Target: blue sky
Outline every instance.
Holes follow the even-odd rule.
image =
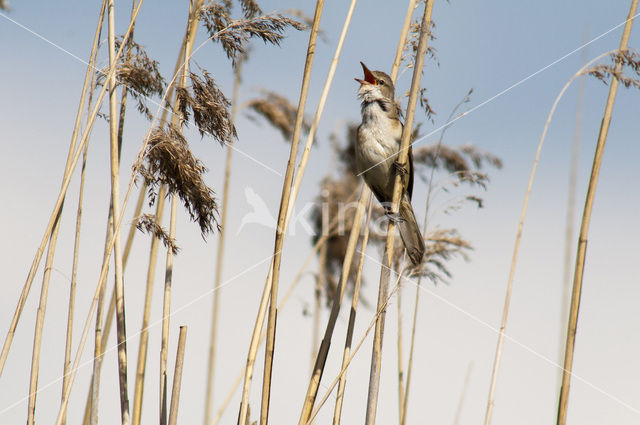
[[[502,158],[505,168],[491,171],[484,209],[467,208],[450,215],[436,215],[432,220],[442,227],[456,227],[474,246],[470,262],[452,262],[453,279],[446,285],[424,285],[419,316],[416,367],[408,413],[408,423],[452,423],[469,363],[473,365],[459,424],[480,423],[483,419],[495,345],[517,224],[535,149],[551,104],[564,84],[581,66],[581,50],[543,69],[583,45],[586,27],[591,41],[625,21],[630,2],[526,2],[453,0],[434,4],[437,62],[426,62],[423,82],[437,115],[422,127],[428,132],[444,125],[451,109],[474,87],[469,109],[522,82],[456,122],[447,132],[445,143],[455,146],[469,142]],[[0,288],[0,334],[4,335],[59,188],[85,67],[77,58],[88,58],[99,2],[13,2],[0,19],[3,59],[0,65],[0,111],[4,152],[0,157],[5,202],[0,215],[6,224],[1,249],[3,284]],[[639,201],[635,170],[638,154],[638,93],[622,89],[618,94],[602,168],[590,233],[574,370],[569,416],[570,424],[637,423],[640,412],[639,324],[635,312],[640,301],[637,270]],[[558,360],[562,271],[571,143],[574,135],[577,85],[573,86],[559,104],[542,153],[525,226],[497,393],[493,424],[537,424],[555,421],[558,368],[549,362]],[[250,224],[238,232],[243,215],[252,210],[244,197],[247,187],[259,194],[276,216],[289,145],[268,125],[248,120],[241,111],[232,176],[228,249],[223,275],[228,282],[223,291],[214,410],[218,407],[243,363],[273,244],[272,229]],[[405,2],[363,1],[357,5],[298,202],[299,211],[318,194],[318,182],[327,174],[331,155],[328,135],[346,122],[360,120],[354,77],[361,75],[360,60],[373,69],[389,70],[406,9]],[[181,211],[177,239],[182,250],[176,259],[172,306],[179,310],[172,318],[171,366],[179,324],[189,325],[180,417],[182,423],[202,423],[216,237],[204,241]],[[271,423],[296,422],[309,373],[311,320],[302,312],[312,306],[313,276],[308,273],[279,317]],[[51,286],[44,337],[37,422],[48,421],[57,411],[61,383],[43,387],[61,376],[65,319],[78,185],[77,176],[71,184]],[[92,131],[77,302],[76,342],[98,277],[108,201],[108,133],[105,121],[98,121]],[[293,101],[298,99],[308,33],[290,34],[280,48],[255,44],[240,91],[241,103],[256,95],[260,87],[278,91]],[[0,379],[0,422],[9,423],[24,421],[33,332],[41,279],[40,269],[25,309],[5,371]],[[160,65],[166,79],[173,68],[185,25],[187,2],[144,3],[136,27],[136,39]],[[591,79],[585,86],[576,210],[581,213],[593,152],[608,88]],[[327,39],[318,45],[307,110],[313,116],[347,10],[347,2],[327,2],[321,24]],[[387,325],[378,424],[395,423],[397,417],[395,325],[398,305],[392,300]],[[138,234],[125,279],[130,336],[139,330],[149,238]],[[346,424],[363,420],[371,343],[366,341],[350,369],[344,414]],[[210,169],[207,180],[220,196],[226,151],[191,128],[187,133],[192,148]],[[219,46],[208,44],[196,54],[193,61],[210,72],[230,97],[233,71]],[[101,408],[104,424],[118,420],[116,357],[114,351],[105,356]],[[152,423],[157,418],[157,380],[160,328],[151,329],[148,374],[143,417]],[[286,288],[310,250],[309,236],[300,231],[286,239],[281,288]],[[149,123],[132,113],[126,124],[121,177],[126,180]],[[70,405],[70,424],[80,420],[91,366],[80,369]],[[327,385],[336,375],[348,315],[342,311],[323,383]],[[588,45],[588,59],[619,46],[621,26]],[[312,16],[314,2],[264,1],[260,3],[265,12],[299,7]],[[379,268],[372,259],[366,265],[365,297],[374,301]],[[410,320],[415,287],[408,282],[403,293],[403,320],[406,328]],[[131,4],[117,3],[117,32],[125,32]],[[374,312],[364,309],[358,319],[355,338],[360,339]],[[151,321],[161,318],[161,281],[157,280]],[[257,414],[262,357],[258,358],[252,410]],[[129,372],[133,381],[138,339],[131,336]],[[403,93],[410,84],[411,71],[401,72],[396,93]],[[235,423],[237,395],[220,423]],[[417,186],[414,205],[421,217],[425,186]],[[333,408],[330,398],[317,423],[328,422]],[[62,51],[7,19],[11,18],[69,53]],[[638,46],[640,29],[632,30],[630,46]],[[202,30],[195,45],[206,40]],[[421,143],[434,143],[437,134]],[[87,348],[82,359],[92,360]],[[102,53],[100,67],[108,62]]]

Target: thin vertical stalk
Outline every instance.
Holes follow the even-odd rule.
[[[69,383],[69,371],[71,363],[71,350],[73,330],[73,320],[75,308],[75,297],[77,282],[77,272],[79,256],[81,223],[82,221],[82,207],[84,190],[86,166],[88,151],[88,144],[85,144],[83,151],[78,202],[76,218],[76,222],[73,259],[72,264],[72,275],[69,293],[69,298],[66,339],[65,346],[65,355],[63,373],[62,393],[64,393]],[[87,104],[87,114],[90,114],[93,95],[95,88],[95,75],[93,68],[98,52],[97,47],[92,51],[85,79],[90,75],[90,83],[89,98]],[[99,14],[97,30],[94,39],[94,45],[98,46],[98,42],[100,38],[106,7],[106,0],[103,0]],[[66,423],[66,414],[63,420],[63,425]]]
[[[358,0],[351,0],[343,26],[325,82],[321,95],[309,132],[300,163],[296,171],[295,180],[293,186],[293,195],[292,200],[289,204],[286,219],[287,223],[290,217],[298,195],[310,153],[325,105],[332,83],[347,33],[356,4]]]
[[[35,328],[34,343],[32,353],[28,406],[27,425],[34,425],[35,408],[37,392],[37,386],[39,370],[40,351],[42,338],[45,310],[46,312],[46,303],[48,295],[48,290],[52,265],[59,228],[60,211],[52,232],[46,259],[44,275],[39,304],[37,312]]]
[[[575,80],[589,71],[588,67],[602,58],[616,52],[616,50],[603,53],[586,64],[568,80],[556,98],[547,117],[543,131],[539,141],[528,183],[515,241],[506,292],[500,328],[494,360],[484,425],[490,425],[494,403],[495,392],[502,353],[512,291],[523,228],[533,183],[545,138],[554,113],[559,102],[568,88]]]
[[[140,425],[144,390],[144,383],[146,372],[146,364],[148,349],[149,325],[153,288],[157,258],[159,240],[152,235],[150,248],[143,313],[137,361],[132,425]],[[186,50],[186,56],[190,56],[199,20],[196,15],[203,5],[203,0],[196,0],[193,8],[190,12],[185,33],[174,69],[173,75],[177,75],[183,65]],[[166,186],[162,185],[159,190],[156,208],[156,221],[161,224],[163,215],[166,190]],[[167,89],[167,98],[172,100],[176,85],[172,84]],[[161,127],[166,121],[169,108],[164,108],[160,119]],[[140,199],[144,198],[144,186],[140,194]]]
[[[249,390],[254,366],[257,347],[268,302],[271,300],[271,306],[269,310],[269,317],[265,358],[265,367],[263,381],[263,390],[261,416],[261,425],[266,425],[266,419],[268,415],[273,348],[275,343],[275,321],[279,272],[282,246],[284,241],[284,233],[285,215],[287,211],[293,177],[293,170],[295,163],[304,114],[308,90],[315,51],[317,36],[324,0],[317,0],[313,23],[309,39],[302,85],[292,140],[291,149],[284,180],[278,218],[273,259],[268,276],[266,280],[256,321],[252,335],[243,385],[243,394],[237,423],[241,425],[247,415]]]
[[[268,298],[268,291],[270,288],[270,281],[272,274],[272,269],[270,269],[265,285],[262,296],[258,314],[255,323],[248,355],[244,372],[243,389],[242,396],[241,411],[243,411],[243,404],[247,404],[244,409],[248,409],[248,400],[251,380],[258,348],[262,340],[260,335],[262,331],[262,327],[266,310]],[[336,216],[328,226],[327,234],[323,234],[321,238],[317,241],[307,262],[318,248],[327,241],[328,236],[335,228],[338,224],[338,216]],[[354,195],[350,195],[346,203],[354,201]],[[294,280],[299,279],[302,273],[302,269]],[[243,415],[238,418],[246,417],[246,410]]]
[[[187,328],[186,326],[180,326],[178,345],[173,380],[172,392],[169,419],[169,425],[176,425],[177,423],[179,401],[184,360],[184,356],[186,344]]]
[[[165,283],[164,288],[161,347],[160,358],[160,394],[159,398],[160,404],[160,425],[167,425],[167,360],[169,331],[171,290],[173,266],[173,255],[171,249],[168,248],[166,258]],[[173,193],[171,197],[170,237],[173,238],[175,234],[175,230],[177,209],[177,194]]]
[[[359,350],[369,334],[374,327],[379,317],[387,306],[388,303],[398,289],[400,280],[406,277],[398,275],[396,282],[386,299],[382,304],[382,308],[378,309],[372,320],[363,335],[339,373],[329,386],[328,385],[327,391],[313,411],[305,425],[311,425],[320,410],[331,394],[341,378],[346,372],[353,359]]]
[[[579,237],[575,268],[566,344],[562,383],[558,411],[557,424],[562,425],[566,423],[573,360],[582,286],[587,244],[588,233],[599,173],[609,128],[619,81],[613,75],[599,133],[586,198]],[[629,12],[619,46],[619,52],[627,49],[630,34],[638,4],[638,0],[632,0]],[[617,62],[615,70],[620,71],[623,63]]]
[[[104,331],[102,318],[103,314],[106,289],[106,284],[103,280],[99,295],[95,321],[94,340],[94,347],[93,368],[89,396],[90,398],[87,406],[89,410],[85,409],[85,415],[84,424],[88,419],[92,425],[97,425],[98,421],[99,394],[102,362],[105,349],[108,340],[105,336],[106,332]],[[113,215],[111,206],[110,204],[103,256],[102,264],[108,271],[108,265],[110,257],[109,242],[113,237]],[[113,298],[113,311],[115,311],[115,295]],[[110,327],[111,322],[108,322],[104,325]]]
[[[97,305],[98,297],[106,275],[106,267],[103,265],[90,307],[76,354],[71,372],[70,382],[74,381],[83,348],[88,334],[89,323]],[[132,174],[122,205],[126,205],[130,197],[135,180],[135,176],[139,170],[144,157],[144,153],[149,143],[151,132],[156,122],[159,111],[157,111],[153,118],[151,126],[138,153],[137,159],[133,167]],[[69,388],[65,393],[62,405],[58,413],[58,417],[56,421],[56,425],[60,425],[61,419],[65,412],[67,407],[70,392]],[[64,190],[61,192],[54,208],[54,213],[60,209],[61,198],[69,183],[69,179],[67,175],[64,180]],[[115,57],[119,57],[130,33],[132,22],[129,27],[123,38],[123,44]],[[123,218],[123,214],[120,214],[116,221],[115,228],[119,229],[122,223]],[[39,249],[31,267],[37,267],[37,263],[41,255],[41,249]],[[97,114],[98,108],[96,107],[91,114],[90,121],[93,122]],[[99,95],[98,104],[102,99],[107,87],[103,87]],[[139,12],[143,0],[139,1],[133,21]],[[86,143],[87,132],[85,131],[82,138],[81,147]],[[166,102],[168,91],[165,91],[160,103]],[[110,79],[115,70],[111,68],[106,79]],[[73,167],[77,162],[79,154],[75,154],[73,162]],[[115,240],[113,238],[109,242],[110,249],[114,246]],[[225,28],[213,36],[208,38],[206,42],[220,34]],[[172,79],[169,86],[173,84],[177,76],[177,73]],[[194,53],[198,51],[204,44],[203,42]],[[49,233],[50,226],[45,234],[45,236]],[[53,225],[50,221],[49,226]]]
[[[173,271],[174,255],[172,250],[168,249],[166,255],[165,280],[163,303],[162,330],[162,334],[160,358],[160,392],[159,396],[160,408],[160,425],[167,425],[167,390],[168,386],[167,369],[168,342],[169,336],[169,326],[171,311],[170,306]],[[178,193],[171,193],[170,234],[171,239],[175,238],[177,211]],[[185,88],[189,65],[189,57],[192,47],[187,36],[187,41],[179,86]],[[174,125],[179,123],[178,127],[180,132],[182,131],[182,123],[183,117],[178,114],[174,114],[172,118]],[[190,20],[194,18],[194,10],[192,4],[188,15]],[[178,100],[176,101],[175,110],[179,111],[180,109]]]
[[[418,311],[420,287],[422,275],[418,279],[416,286],[416,295],[415,299],[411,334],[409,355],[407,367],[407,374],[405,388],[403,394],[401,416],[400,421],[400,425],[406,425],[406,420],[411,380],[413,369],[413,357],[415,345],[415,339],[417,324],[417,315]],[[426,213],[425,216],[425,224],[422,229],[426,229]]]
[[[418,48],[415,59],[415,64],[408,103],[407,110],[398,157],[399,163],[406,163],[408,159],[408,152],[418,94],[431,23],[431,17],[434,0],[428,0],[425,5],[421,26]],[[379,389],[383,339],[385,319],[385,310],[382,310],[377,320],[373,344],[365,425],[374,425],[376,416]],[[389,221],[381,274],[378,298],[378,310],[387,298],[388,288],[394,248],[395,228],[393,221]],[[397,212],[402,190],[402,177],[399,172],[395,177],[392,210]]]
[[[205,400],[205,418],[204,425],[209,425],[211,420],[213,397],[213,389],[215,365],[215,355],[220,301],[224,252],[225,246],[226,226],[229,204],[229,193],[232,158],[233,149],[228,146],[226,158],[223,188],[222,203],[222,207],[216,264],[215,281],[213,300],[212,316],[210,342],[208,356],[208,364]],[[231,124],[234,125],[238,109],[239,98],[238,93],[239,87],[241,80],[242,64],[243,60],[239,60],[236,65],[233,89],[231,113]]]
[[[473,366],[473,362],[470,362],[468,366],[463,386],[460,396],[454,420],[454,425],[459,425],[463,408],[468,387]]]
[[[362,189],[359,201],[356,208],[343,262],[341,276],[339,284],[336,289],[329,318],[321,344],[315,362],[312,376],[309,383],[299,421],[299,425],[303,425],[307,423],[313,409],[324,370],[330,347],[333,333],[349,276],[350,276],[351,266],[360,233],[362,219],[364,214],[365,206],[368,201],[371,192],[367,185],[362,185]]]
[[[324,233],[317,241],[298,272],[292,282],[286,293],[277,308],[281,310],[286,303],[295,288],[300,281],[311,261],[318,251],[325,246],[331,232],[334,231],[338,224],[338,216],[335,216],[334,218],[328,226],[327,233]],[[241,370],[237,379],[232,386],[210,425],[217,425],[239,384],[246,372],[246,364]],[[258,340],[257,345],[261,344],[267,334],[263,331]],[[355,194],[352,194],[345,203],[351,202],[355,198]],[[253,353],[257,352],[257,347],[250,352]],[[256,360],[254,356],[252,360]]]
[[[122,253],[120,241],[120,233],[115,226],[115,218],[120,216],[119,150],[118,141],[117,100],[116,80],[114,72],[109,80],[109,91],[110,131],[111,193],[112,213],[113,217],[114,259],[116,298],[116,310],[118,349],[119,381],[120,390],[121,420],[123,425],[129,425],[130,419],[127,380],[126,322],[125,313],[124,290]],[[108,0],[109,60],[111,70],[118,66],[115,51],[115,21],[114,0]]]
[[[390,77],[395,84],[399,71],[400,65],[402,60],[402,56],[410,27],[411,21],[414,11],[416,7],[416,0],[409,0],[409,3],[402,28],[391,72]]]
[[[140,333],[140,341],[138,349],[138,353],[132,419],[132,425],[139,425],[141,420],[142,405],[144,390],[144,382],[146,371],[146,362],[148,350],[149,326],[151,307],[151,303],[155,273],[159,239],[152,235],[151,242],[150,253],[147,271],[147,277],[145,293],[145,300],[143,310],[143,315]],[[166,187],[162,185],[157,195],[156,216],[156,222],[161,223],[162,221],[166,196]]]
[[[28,425],[33,425],[35,418],[35,412],[39,371],[40,353],[48,292],[56,247],[63,204],[62,204],[53,225],[46,258],[39,305],[37,310],[30,376],[27,422]],[[90,77],[94,73],[90,72],[98,47],[98,40],[104,14],[104,2],[100,12],[100,19],[96,31],[89,65],[85,74],[85,79],[70,145],[65,166],[65,173],[69,170],[72,160],[78,135],[82,112]],[[70,353],[70,338],[71,326],[69,317],[67,331],[67,342],[65,346],[65,362],[64,366],[68,371],[68,353]],[[70,299],[69,314],[72,318],[73,308],[73,299]],[[72,295],[75,288],[75,283],[73,278],[70,291]],[[62,385],[66,378],[66,373]],[[76,234],[76,243],[78,236]]]
[[[285,237],[285,225],[288,214],[294,171],[307,97],[316,45],[318,31],[324,0],[317,0],[313,23],[310,35],[307,52],[302,86],[299,100],[289,158],[285,174],[278,217],[275,241],[271,283],[270,294],[267,327],[267,337],[265,351],[265,357],[260,418],[260,425],[267,425],[268,419],[272,371],[275,340],[278,289],[282,249]],[[245,417],[240,414],[240,418]]]
[[[402,285],[398,290],[396,299],[397,305],[397,368],[398,390],[398,406],[399,424],[401,424],[404,416],[404,401],[405,397],[404,390],[405,388],[403,362],[403,344],[402,321]]]
[[[370,193],[368,197],[367,205],[367,218],[360,249],[360,255],[356,277],[354,287],[354,292],[352,296],[352,301],[343,353],[342,368],[345,368],[350,356],[353,336],[355,325],[356,314],[359,301],[359,295],[361,284],[366,249],[367,247],[370,229],[370,222],[372,210],[372,202],[373,198]],[[333,425],[340,425],[344,394],[346,383],[346,372],[340,376],[334,411]]]
[[[83,160],[81,168],[80,185],[76,219],[76,225],[75,232],[71,282],[69,292],[69,299],[67,321],[67,329],[65,341],[65,355],[63,369],[63,376],[62,393],[68,385],[68,376],[71,363],[71,353],[73,330],[73,319],[75,311],[75,299],[77,283],[77,271],[79,255],[80,241],[80,235],[82,219],[82,209],[85,179],[85,175],[88,145],[86,145],[83,154]],[[66,418],[64,418],[63,425],[66,423]]]
[[[64,201],[64,195],[58,201],[55,209],[51,216],[47,230],[36,253],[36,257],[33,262],[26,281],[19,298],[0,356],[0,377],[4,368],[17,326],[20,317],[34,278],[40,260],[43,254],[45,246],[49,241],[54,228],[58,225],[58,220]],[[88,89],[90,77],[93,73],[93,63],[92,61],[98,48],[98,42],[105,8],[106,0],[104,0],[101,8],[89,62],[86,72],[73,131],[70,143],[68,156],[64,171],[64,176],[69,178],[77,160],[74,161],[74,152],[79,133],[83,107]],[[63,177],[63,192],[66,190]],[[77,152],[79,157],[80,147]]]
[[[409,356],[407,364],[407,374],[405,387],[403,393],[401,415],[399,425],[406,425],[406,420],[411,380],[413,369],[413,357],[415,345],[415,340],[417,325],[417,320],[419,301],[420,287],[423,276],[424,275],[420,274],[416,284],[416,291],[412,323],[412,328],[410,342]],[[426,236],[427,234],[427,225],[428,213],[430,202],[429,196],[428,195],[425,204],[425,210],[422,230],[422,234]],[[430,184],[433,179],[430,177]],[[443,140],[441,135],[440,142]]]
[[[566,340],[566,330],[563,323],[568,323],[571,286],[571,275],[572,249],[574,238],[574,227],[575,205],[579,151],[582,128],[582,113],[584,101],[584,94],[586,78],[582,77],[579,81],[572,152],[569,179],[567,206],[564,262],[563,271],[561,307],[561,323],[559,335],[559,348],[558,352],[559,358],[558,365],[564,360],[564,349],[563,345]],[[588,46],[582,49],[582,55],[581,62],[583,66],[587,62],[588,54]],[[589,41],[587,26],[583,39],[585,44]],[[561,384],[562,376],[562,372],[560,369],[558,375],[559,384]]]
[[[319,266],[318,275],[315,282],[314,293],[314,310],[313,315],[312,336],[311,367],[313,368],[318,347],[320,327],[320,322],[322,310],[322,289],[327,283],[326,273],[327,245],[323,244],[319,254]]]

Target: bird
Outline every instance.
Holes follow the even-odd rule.
[[[411,201],[414,180],[413,157],[411,147],[408,152],[408,164],[398,164],[398,155],[400,148],[403,125],[400,119],[400,110],[395,101],[393,80],[383,71],[371,71],[361,62],[364,73],[364,79],[354,78],[360,85],[357,96],[361,101],[361,109],[362,121],[357,130],[356,157],[356,166],[358,175],[362,175],[366,183],[392,220],[397,223],[401,237],[409,258],[414,265],[421,264],[425,251],[425,243],[416,220]],[[402,173],[403,192],[400,199],[398,215],[393,216],[391,209],[396,172]]]

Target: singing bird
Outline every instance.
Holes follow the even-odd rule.
[[[408,164],[398,164],[398,159],[403,125],[399,118],[399,108],[395,102],[393,82],[387,74],[381,71],[371,71],[361,62],[364,73],[364,80],[356,78],[360,85],[358,97],[361,101],[362,122],[357,130],[356,163],[358,174],[363,176],[366,183],[390,216],[396,173],[400,172],[402,176],[403,191],[399,206],[399,216],[391,217],[397,224],[404,245],[411,262],[415,265],[420,263],[424,255],[425,245],[411,203],[414,176],[412,151],[409,147]]]

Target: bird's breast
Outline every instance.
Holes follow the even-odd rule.
[[[393,182],[391,178],[391,167],[397,156],[402,130],[402,126],[399,120],[389,118],[379,106],[374,103],[370,106],[363,108],[362,115],[362,123],[358,130],[358,142],[356,146],[356,160],[359,173],[364,173],[365,180],[374,191],[386,195],[389,184]]]

